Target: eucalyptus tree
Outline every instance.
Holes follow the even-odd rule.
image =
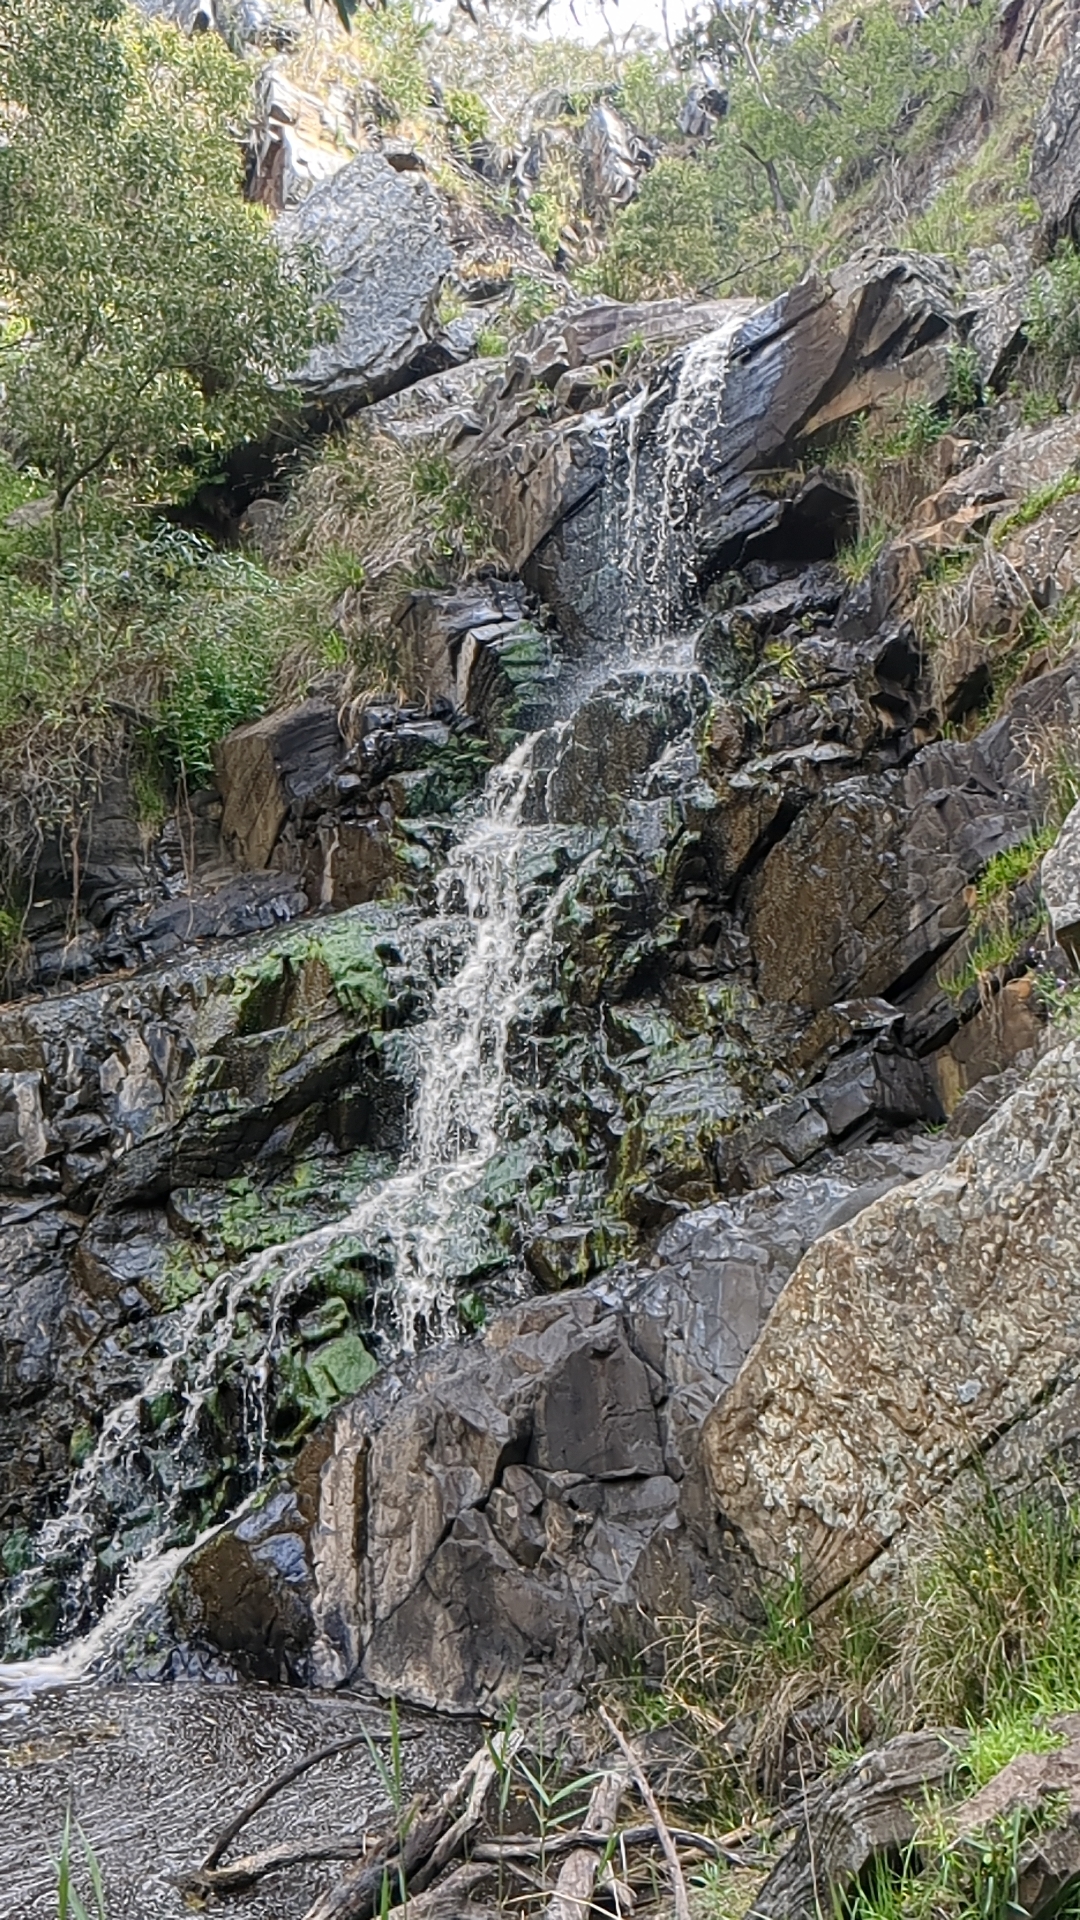
[[[263,432],[281,407],[288,380],[324,324],[312,262],[282,257],[265,212],[242,198],[242,138],[249,117],[249,73],[215,35],[187,39],[174,28],[144,19],[120,0],[23,0],[0,11],[0,366],[3,435],[21,462],[37,470],[50,491],[54,566],[62,565],[65,508],[90,481],[104,484],[120,502],[184,497],[226,449]]]

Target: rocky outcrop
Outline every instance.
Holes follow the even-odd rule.
[[[327,297],[340,319],[333,340],[314,349],[305,367],[297,371],[298,386],[307,401],[347,411],[449,364],[456,357],[437,344],[436,304],[443,281],[453,265],[453,256],[443,237],[438,199],[421,174],[397,172],[381,154],[361,153],[339,172],[315,186],[297,208],[283,215],[277,230],[282,246],[312,249],[324,260],[328,283]]]
[[[407,1070],[393,1059],[392,1031],[416,1017],[429,990],[423,953],[406,916],[370,909],[240,948],[222,947],[140,976],[0,1011],[0,1333],[3,1355],[3,1415],[0,1419],[0,1532],[31,1525],[65,1491],[81,1452],[91,1446],[105,1406],[134,1393],[172,1341],[182,1307],[200,1297],[224,1262],[318,1224],[362,1175],[366,1155],[400,1146],[408,1087]],[[350,1318],[335,1311],[309,1329],[316,1343],[343,1335]],[[320,1169],[321,1194],[295,1182],[294,1170],[305,1161]],[[226,1477],[231,1470],[228,1445],[220,1434],[209,1442]]]
[[[439,1355],[376,1385],[309,1445],[284,1487],[190,1560],[174,1591],[174,1626],[191,1648],[232,1659],[244,1673],[336,1684],[359,1675],[388,1692],[449,1711],[493,1711],[522,1685],[563,1709],[614,1637],[633,1632],[636,1613],[708,1601],[729,1611],[750,1604],[742,1573],[714,1527],[696,1456],[699,1424],[716,1391],[732,1379],[788,1272],[816,1231],[945,1155],[946,1143],[928,1141],[856,1152],[816,1179],[796,1175],[773,1191],[687,1215],[661,1237],[653,1267],[614,1275],[595,1290],[528,1304],[499,1316],[473,1348]]]
[[[500,532],[508,561],[534,584],[573,637],[613,641],[626,624],[626,595],[642,586],[611,533],[621,519],[631,542],[647,539],[646,519],[678,517],[691,531],[685,558],[704,585],[715,574],[753,560],[827,558],[854,522],[854,501],[823,475],[764,490],[755,478],[765,469],[788,469],[867,408],[942,399],[950,382],[948,348],[957,333],[957,293],[940,264],[913,256],[866,254],[824,280],[812,276],[760,313],[735,300],[695,310],[702,318],[682,338],[703,337],[700,349],[664,368],[628,411],[589,409],[587,386],[571,417],[553,423],[538,398],[575,367],[573,354],[552,346],[553,334],[530,343],[489,398],[489,423],[470,458],[470,469]]]
[[[1067,817],[1055,844],[1042,862],[1041,881],[1044,901],[1056,941],[1067,952],[1075,967],[1080,961],[1080,807],[1074,807]]]
[[[1042,215],[1044,244],[1049,251],[1060,238],[1076,238],[1076,216],[1080,206],[1080,36],[1072,23],[1069,41],[1049,98],[1038,125],[1032,151],[1031,176],[1033,191]]]
[[[706,1420],[702,1445],[716,1504],[762,1565],[778,1570],[800,1563],[811,1593],[820,1598],[866,1567],[972,1458],[1070,1384],[1076,1364],[1079,1219],[1073,1177],[1080,1121],[1080,1043],[1072,1042],[1040,1063],[1029,1080],[942,1170],[874,1203],[856,1221],[819,1241],[796,1269],[734,1387]]]

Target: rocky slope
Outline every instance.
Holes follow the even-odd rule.
[[[753,1621],[762,1583],[800,1568],[813,1602],[897,1563],[912,1525],[982,1477],[1011,1491],[1071,1472],[1076,1450],[1076,1043],[1065,1028],[1076,949],[1080,660],[1074,631],[1080,415],[1028,421],[1002,370],[1023,362],[1024,260],[1005,284],[910,249],[865,246],[767,302],[569,299],[489,365],[436,306],[460,250],[432,184],[402,154],[370,147],[317,177],[281,226],[326,248],[342,329],[304,375],[312,408],[355,408],[395,443],[448,461],[482,514],[496,559],[450,588],[418,584],[393,610],[399,698],[328,681],[220,744],[215,787],[149,845],[132,818],[129,766],[119,763],[85,836],[79,896],[44,862],[28,924],[31,991],[0,1010],[0,1513],[6,1646],[19,1656],[87,1629],[119,1582],[166,1545],[192,1551],[103,1658],[106,1671],[356,1685],[456,1714],[495,1713],[519,1695],[568,1716],[607,1662],[642,1640],[642,1623],[702,1607],[727,1624]],[[1075,22],[1040,22],[1007,8],[997,55],[1054,79],[1031,159],[1044,250],[1077,220]],[[899,527],[866,544],[877,486],[902,484]],[[247,507],[249,537],[277,538],[283,507],[270,497]],[[901,424],[909,439],[874,466],[866,449]]]

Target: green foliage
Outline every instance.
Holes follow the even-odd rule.
[[[1027,879],[1038,862],[1055,842],[1056,826],[1048,825],[1011,848],[1001,851],[991,859],[976,884],[975,894],[977,909],[985,910],[1016,886]]]
[[[1074,360],[1080,355],[1080,254],[1070,245],[1064,242],[1049,262],[1035,275],[1030,285],[1025,316],[1025,328],[1029,344],[1045,380],[1059,385],[1067,376]]]
[[[601,289],[614,298],[628,299],[671,290],[701,290],[720,277],[722,235],[718,224],[713,175],[699,161],[664,156],[646,176],[637,199],[618,218],[596,277]]]
[[[97,1858],[81,1829],[73,1826],[70,1811],[65,1818],[59,1857],[56,1862],[57,1882],[57,1920],[107,1920],[107,1910],[103,1882]],[[83,1862],[90,1886],[91,1904],[87,1904],[76,1888],[74,1880],[74,1842],[76,1834],[83,1857]]]
[[[891,537],[892,530],[885,522],[871,519],[868,525],[856,538],[839,549],[836,558],[836,563],[841,576],[849,586],[854,586],[866,579]]]
[[[178,497],[206,473],[220,450],[264,429],[282,405],[282,383],[315,338],[315,275],[309,263],[285,260],[273,240],[264,211],[244,202],[235,126],[248,113],[249,75],[216,35],[187,37],[101,0],[24,0],[0,32],[0,291],[23,324],[22,335],[2,349],[6,394],[5,432],[24,460],[40,472],[52,495],[57,558],[63,507],[92,475],[130,501],[156,489]]]
[[[974,347],[953,342],[948,349],[949,383],[947,406],[952,417],[962,416],[975,410],[980,403],[982,395],[978,352]]]
[[[857,27],[839,26],[830,8],[806,24],[806,9],[782,31],[747,38],[741,29],[728,37],[730,109],[707,149],[692,159],[666,158],[646,175],[637,200],[618,216],[596,278],[605,291],[620,297],[723,286],[768,296],[799,276],[828,246],[828,233],[810,223],[815,190],[825,174],[849,195],[888,161],[924,149],[968,90],[993,16],[987,0],[971,8],[949,4],[905,16],[886,0],[859,8]],[[745,20],[754,9],[713,9],[713,17]]]
[[[1080,1707],[1080,1504],[1065,1496],[1009,1502],[990,1490],[967,1517],[940,1530],[931,1549],[915,1566],[907,1620],[906,1648],[918,1710],[931,1723],[1002,1721],[1013,1726],[1024,1714],[1073,1711]]]
[[[1011,533],[1034,523],[1051,507],[1060,501],[1080,493],[1080,473],[1070,472],[1054,482],[1037,489],[1018,507],[995,522],[993,530],[994,545],[1001,546]]]
[[[445,114],[451,128],[459,132],[469,144],[485,139],[489,129],[489,110],[479,94],[468,89],[452,88],[445,93],[443,102]]]

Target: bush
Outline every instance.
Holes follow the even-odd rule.
[[[403,591],[412,586],[447,586],[495,555],[490,536],[467,489],[445,455],[427,449],[416,451],[358,421],[312,462],[294,490],[284,528],[280,561],[293,591],[308,609],[308,620],[316,627],[332,626],[340,633],[348,658],[368,684],[395,688],[401,673],[392,618]]]
[[[1030,348],[1039,365],[1043,381],[1058,385],[1066,379],[1074,361],[1080,356],[1080,255],[1073,246],[1066,244],[1059,248],[1053,259],[1035,275],[1030,287],[1025,317],[1025,327]]]
[[[740,292],[773,295],[829,249],[829,231],[810,222],[817,185],[827,175],[841,194],[852,193],[889,160],[925,148],[971,86],[971,72],[993,17],[989,0],[973,6],[946,4],[908,16],[886,0],[876,0],[843,21],[829,8],[806,30],[764,40],[753,63],[736,58],[731,72],[729,111],[705,154],[696,162],[663,161],[643,182],[639,199],[615,219],[600,283],[626,296],[688,287],[701,292],[720,280]],[[670,235],[671,267],[665,278],[663,233]]]
[[[5,432],[20,461],[39,471],[51,497],[54,566],[60,567],[64,508],[91,479],[110,488],[114,499],[183,498],[226,449],[264,429],[283,405],[282,384],[318,334],[316,276],[308,262],[286,263],[271,234],[266,213],[244,201],[236,125],[249,114],[250,76],[215,34],[190,39],[111,0],[21,0],[0,31],[0,289],[17,321],[0,348],[5,381]]]
[[[231,727],[263,710],[275,694],[285,694],[330,654],[330,636],[316,621],[307,598],[250,559],[218,551],[199,537],[165,524],[122,525],[104,508],[98,523],[84,524],[80,558],[65,564],[54,584],[41,554],[48,537],[41,527],[9,535],[0,568],[0,902],[10,914],[30,883],[40,845],[51,834],[74,840],[106,768],[133,748],[140,811],[148,821],[161,817],[171,783],[199,785],[210,775],[214,745]]]

